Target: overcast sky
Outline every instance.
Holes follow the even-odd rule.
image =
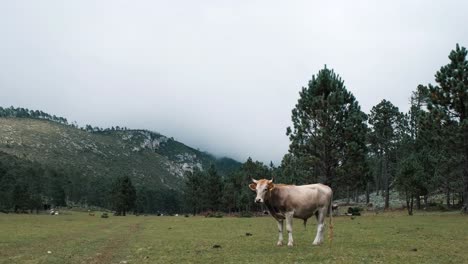
[[[221,156],[225,155],[243,161],[248,157],[278,164],[288,149],[289,140],[285,134],[286,127],[291,125],[291,111],[298,99],[298,92],[325,64],[336,71],[367,113],[384,98],[406,112],[410,94],[418,84],[434,82],[434,73],[449,60],[447,56],[457,43],[468,47],[468,1],[384,1],[300,1],[94,1],[25,1],[15,0],[0,2],[0,105],[4,107],[12,105],[41,110],[64,117],[71,121],[103,127],[116,125],[153,130],[174,138],[191,146]]]

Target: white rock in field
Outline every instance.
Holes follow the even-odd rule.
[[[48,255],[49,254],[53,253],[51,251],[47,251]]]

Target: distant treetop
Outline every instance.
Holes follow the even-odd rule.
[[[48,120],[68,125],[68,123],[67,119],[62,117],[58,117],[54,115],[51,115],[42,111],[38,110],[30,110],[26,108],[20,108],[22,107],[15,108],[12,106],[8,108],[6,108],[0,107],[0,117],[8,117],[27,118],[31,118]]]
[[[101,128],[96,126],[94,127],[88,124],[83,127],[79,127],[76,122],[68,123],[67,118],[59,117],[55,115],[51,115],[40,110],[31,110],[26,108],[18,107],[16,108],[11,106],[7,108],[0,107],[0,117],[24,118],[28,118],[46,120],[56,122],[60,124],[67,125],[72,127],[79,128],[82,130],[89,132],[117,131],[125,131],[130,130],[126,127],[120,127],[118,126],[110,128]]]

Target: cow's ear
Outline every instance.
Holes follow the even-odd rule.
[[[268,183],[268,188],[270,191],[274,189],[275,187],[275,185],[271,182]]]
[[[250,185],[249,183],[249,187],[252,191],[256,191],[256,183],[251,183]]]

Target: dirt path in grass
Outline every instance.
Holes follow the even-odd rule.
[[[114,258],[116,254],[115,253],[120,251],[124,246],[128,244],[130,236],[134,236],[135,234],[139,232],[141,223],[130,224],[127,229],[120,230],[119,234],[115,236],[109,238],[108,243],[105,244],[95,255],[90,258],[85,260],[83,263],[97,264],[104,263],[111,263]]]

